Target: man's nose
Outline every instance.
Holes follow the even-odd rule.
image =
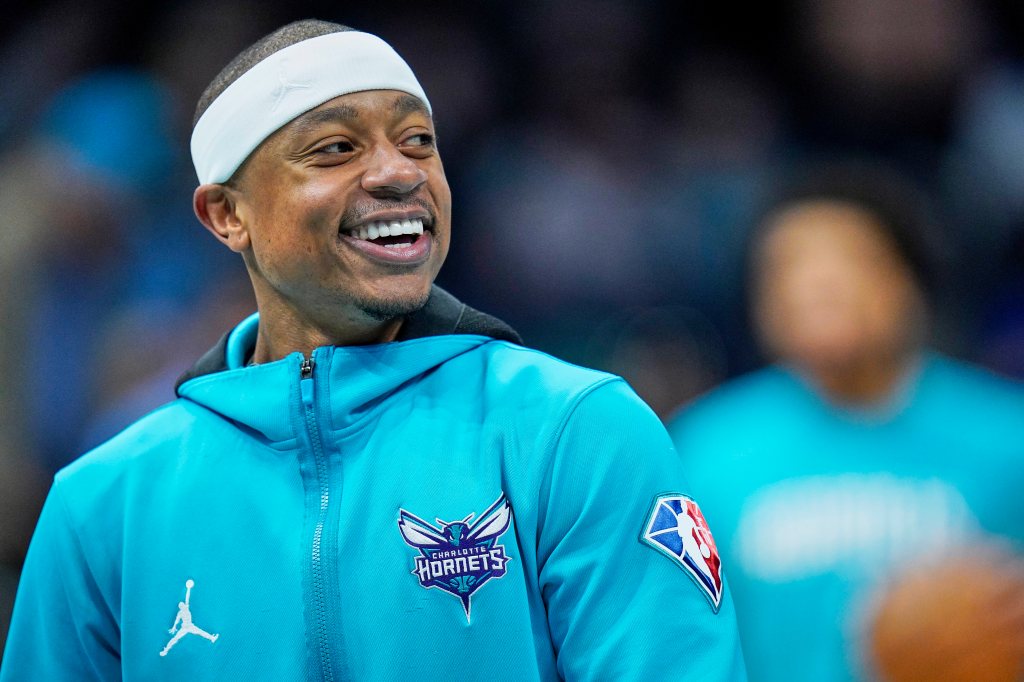
[[[368,165],[362,177],[362,187],[369,193],[375,195],[409,195],[427,180],[427,173],[411,158],[405,155],[394,145],[379,145],[373,151],[368,161]]]

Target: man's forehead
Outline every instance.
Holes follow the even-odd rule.
[[[392,90],[374,90],[346,94],[336,97],[297,117],[286,127],[291,134],[299,135],[312,132],[324,125],[355,122],[363,115],[374,109],[382,109],[396,120],[418,112],[430,120],[431,116],[427,107],[419,98],[404,92]]]

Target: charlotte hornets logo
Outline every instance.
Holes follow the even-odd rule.
[[[474,514],[470,514],[460,521],[446,522],[436,519],[437,527],[403,509],[399,510],[398,527],[406,544],[419,549],[421,555],[415,557],[415,567],[412,572],[424,588],[438,588],[460,599],[469,622],[472,595],[490,579],[504,577],[509,559],[503,545],[497,544],[497,539],[507,531],[512,519],[512,509],[503,493],[475,522],[471,522]]]

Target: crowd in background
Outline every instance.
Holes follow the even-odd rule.
[[[662,417],[718,384],[762,363],[748,323],[744,246],[763,202],[780,176],[811,162],[851,158],[882,163],[919,187],[931,203],[931,248],[941,266],[933,328],[937,346],[1011,376],[1024,377],[1024,5],[1010,0],[801,0],[756,4],[613,1],[342,4],[311,0],[283,3],[212,0],[126,5],[106,0],[21,5],[0,30],[0,424],[0,630],[37,506],[53,472],[172,396],[174,379],[254,306],[241,260],[216,243],[192,216],[190,200],[196,181],[187,151],[194,104],[207,82],[242,48],[285,21],[312,15],[383,35],[410,62],[436,111],[439,145],[454,196],[453,247],[439,282],[471,305],[508,320],[533,347],[623,375]]]

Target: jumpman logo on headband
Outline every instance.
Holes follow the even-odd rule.
[[[211,634],[194,625],[190,608],[190,593],[195,583],[191,578],[185,582],[186,590],[185,601],[178,604],[178,611],[174,623],[168,633],[174,635],[159,654],[161,657],[166,656],[170,649],[188,634],[195,634],[215,643],[220,634]]]
[[[278,73],[277,77],[278,83],[274,91],[274,102],[270,110],[275,111],[280,105],[290,91],[298,89],[308,89],[313,87],[311,83],[307,82],[297,82],[289,80],[287,58],[281,57],[279,64]]]

